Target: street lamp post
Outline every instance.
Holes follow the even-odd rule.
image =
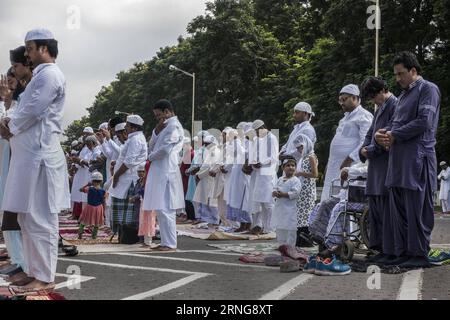
[[[173,65],[171,65],[170,64],[169,69],[174,71],[178,71],[188,76],[192,77],[193,81],[192,86],[192,108],[191,113],[192,117],[191,122],[192,120],[191,129],[191,136],[195,135],[194,134],[194,123],[195,103],[195,82],[196,76],[195,78],[195,73],[190,73],[183,70]]]
[[[381,16],[380,9],[380,5],[379,0],[376,0],[376,5],[375,26],[376,31],[375,48],[375,77],[378,77],[379,61],[379,30],[381,26],[380,25],[380,14]]]

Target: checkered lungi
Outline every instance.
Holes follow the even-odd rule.
[[[129,189],[126,199],[119,199],[111,196],[112,204],[111,208],[112,218],[112,227],[113,232],[118,232],[120,225],[133,225],[137,226],[138,224],[139,218],[135,211],[134,202],[130,202],[129,199],[132,195],[133,188],[133,184]]]
[[[313,209],[309,217],[309,229],[310,233],[319,238],[324,239],[330,219],[331,213],[334,207],[338,204],[339,200],[333,198],[324,201],[316,205]]]

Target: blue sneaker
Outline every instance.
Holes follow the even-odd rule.
[[[428,259],[429,262],[434,265],[445,265],[450,264],[450,254],[443,251],[442,251],[437,255],[429,256]]]
[[[318,260],[316,264],[315,274],[318,275],[333,276],[337,276],[346,275],[350,273],[351,273],[351,269],[349,265],[345,264],[333,257],[333,259],[332,260],[328,259],[324,260],[325,261]]]
[[[304,265],[303,270],[303,271],[307,273],[314,274],[316,269],[317,256],[315,255],[311,255],[308,259],[307,263]]]

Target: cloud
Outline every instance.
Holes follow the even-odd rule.
[[[161,47],[176,44],[179,35],[186,35],[186,26],[195,17],[204,13],[206,0],[53,0],[30,1],[26,0],[2,0],[2,10],[0,10],[0,28],[3,32],[0,41],[0,72],[5,73],[9,66],[9,50],[22,44],[26,31],[38,27],[45,27],[53,31],[59,42],[60,55],[56,61],[65,74],[67,82],[66,112],[63,122],[65,126],[87,114],[86,107],[90,107],[101,87],[110,83],[118,72],[132,67],[133,63],[151,59]],[[70,29],[69,26],[75,26],[79,20],[79,29]],[[75,19],[79,11],[80,20]]]

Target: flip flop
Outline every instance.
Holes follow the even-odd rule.
[[[9,286],[8,288],[11,294],[16,296],[25,295],[46,295],[50,293],[55,289],[55,285],[53,284],[54,285],[50,285],[45,288],[27,288],[19,286]]]
[[[176,248],[172,248],[164,246],[156,246],[158,247],[151,248],[151,252],[176,252]]]

